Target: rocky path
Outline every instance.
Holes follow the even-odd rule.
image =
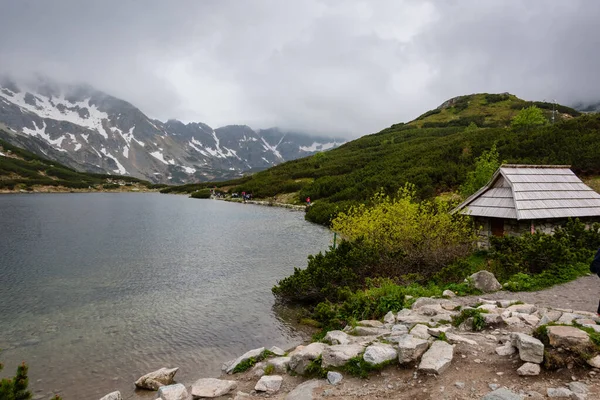
[[[483,296],[487,299],[514,299],[526,303],[530,303],[545,307],[560,308],[593,312],[597,312],[598,303],[600,299],[600,278],[594,275],[590,275],[565,284],[557,285],[544,290],[533,292],[510,292],[500,291]],[[482,296],[467,296],[455,299],[462,304],[466,304]]]

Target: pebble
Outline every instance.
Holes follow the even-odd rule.
[[[464,389],[465,385],[465,383],[463,382],[457,381],[456,383],[455,381],[455,386],[460,389]]]
[[[500,385],[494,383],[490,383],[488,386],[490,389],[491,390],[493,391],[498,389]]]
[[[548,388],[547,391],[547,396],[551,398],[571,398],[573,394],[573,392],[566,388],[562,387],[560,388]]]

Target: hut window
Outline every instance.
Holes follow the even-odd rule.
[[[493,236],[503,236],[504,234],[504,220],[500,218],[492,218],[491,221],[491,231]]]

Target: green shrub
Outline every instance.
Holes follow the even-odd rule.
[[[119,189],[120,187],[120,185],[118,184],[105,184],[101,187],[103,187],[103,189],[110,190]]]
[[[192,193],[190,197],[192,198],[203,199],[207,199],[211,197],[211,190],[209,189],[201,189]]]
[[[554,265],[539,274],[534,274],[518,273],[509,278],[503,285],[505,290],[516,292],[519,291],[536,291],[559,284],[565,283],[586,275],[589,273],[589,265],[586,263],[576,263],[572,265]]]
[[[478,309],[463,309],[460,314],[452,317],[452,325],[456,327],[460,326],[464,322],[471,317],[473,320],[472,329],[475,331],[480,331],[484,329],[486,325],[484,317],[480,314],[487,312],[484,310]]]
[[[315,378],[319,378],[323,379],[327,377],[327,370],[322,368],[322,357],[321,355],[316,359],[311,361],[306,367],[303,376],[308,377]]]

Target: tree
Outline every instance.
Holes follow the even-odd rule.
[[[24,362],[18,366],[17,371],[15,376],[11,378],[4,378],[0,380],[0,400],[28,400],[32,399],[32,394],[28,389],[28,368]],[[62,400],[57,394],[52,400]],[[0,362],[0,370],[3,370],[3,364]]]
[[[480,157],[476,158],[475,165],[475,170],[468,173],[465,183],[460,187],[460,191],[463,196],[467,197],[474,193],[486,184],[491,178],[496,170],[500,167],[499,154],[496,147],[496,143],[494,143],[489,151],[484,151]]]
[[[518,131],[525,131],[527,132],[537,127],[547,124],[547,120],[543,113],[541,109],[534,105],[523,109],[512,119],[511,124],[512,128]]]

